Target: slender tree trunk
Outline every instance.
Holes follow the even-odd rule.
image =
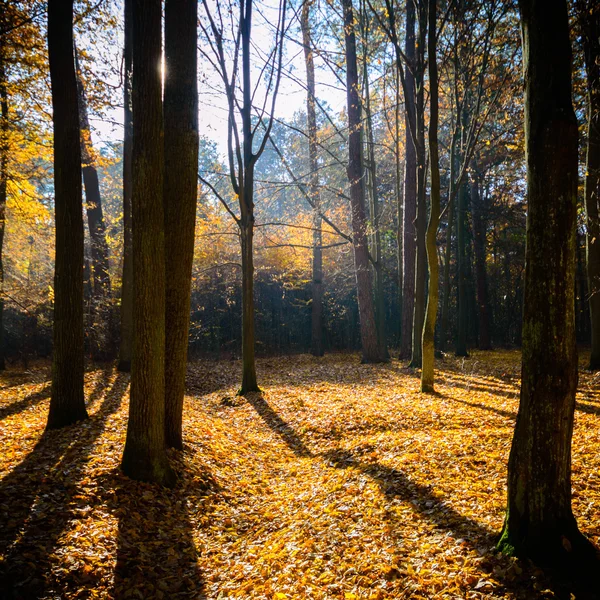
[[[75,61],[77,72],[78,104],[81,133],[81,150],[83,179],[85,191],[86,209],[91,242],[92,258],[92,269],[94,292],[97,299],[105,302],[109,298],[111,288],[109,270],[109,250],[106,238],[106,229],[103,214],[102,202],[94,150],[92,144],[86,93],[79,68],[77,53],[75,48]]]
[[[582,555],[592,554],[592,547],[579,531],[571,507],[571,449],[577,381],[577,352],[575,336],[574,291],[578,164],[578,127],[571,99],[571,53],[567,4],[565,0],[520,0],[525,80],[525,121],[528,198],[525,285],[522,343],[522,378],[520,404],[508,466],[508,507],[499,547],[507,552],[562,566],[574,566]]]
[[[405,102],[406,106],[405,125],[405,147],[406,145],[404,181],[403,228],[403,272],[402,315],[401,322],[402,334],[400,352],[400,357],[406,359],[411,357],[413,337],[413,330],[415,290],[416,241],[417,234],[415,225],[417,208],[417,172],[416,149],[411,131],[416,131],[416,121],[413,116],[416,112],[415,89],[415,80],[412,68],[407,68],[405,76]],[[415,9],[414,2],[406,2],[406,22],[405,55],[411,66],[415,64],[416,49],[415,32]]]
[[[347,96],[349,132],[349,160],[347,171],[350,187],[354,255],[362,349],[362,362],[367,363],[379,362],[383,360],[378,343],[372,293],[372,280],[369,261],[365,204],[364,176],[362,150],[362,133],[361,110],[358,89],[358,76],[354,19],[352,0],[342,0],[345,27]]]
[[[588,2],[583,2],[584,9],[580,15],[583,33],[582,38],[583,42],[587,75],[588,117],[588,137],[585,185],[586,224],[587,228],[586,243],[588,289],[591,326],[591,352],[589,368],[593,370],[600,370],[600,222],[599,209],[600,187],[600,10],[592,8],[588,10]]]
[[[54,176],[56,239],[54,293],[54,338],[51,398],[47,429],[59,428],[87,418],[83,389],[84,358],[83,309],[83,261],[84,241],[82,211],[81,166],[79,122],[77,106],[77,90],[73,51],[73,0],[48,0],[48,45],[52,94],[54,141]]]
[[[466,245],[466,230],[467,204],[468,192],[466,182],[462,182],[458,191],[458,205],[457,248],[458,282],[458,323],[456,348],[455,355],[461,357],[468,357],[467,344],[467,323],[468,317],[466,272],[467,268]]]
[[[254,273],[253,250],[253,236],[254,232],[253,221],[248,220],[241,224],[242,272],[242,353],[243,367],[241,388],[238,393],[243,395],[249,392],[256,392],[260,391],[257,381],[255,362],[255,337],[254,314]]]
[[[121,294],[121,333],[118,370],[124,372],[129,372],[131,368],[133,329],[133,272],[132,239],[132,210],[131,206],[132,190],[132,150],[133,128],[131,97],[132,65],[132,6],[133,0],[124,0],[125,25],[124,30],[124,135],[123,158],[123,236],[124,240]]]
[[[417,185],[416,247],[415,285],[414,300],[413,336],[412,353],[410,366],[414,368],[420,368],[422,361],[422,335],[425,316],[425,311],[427,276],[427,254],[425,241],[427,225],[426,181],[425,116],[424,91],[425,47],[427,39],[427,10],[420,3],[419,8],[419,41],[416,56],[416,77],[415,81],[416,91],[416,125]]]
[[[374,150],[375,146],[370,101],[370,90],[368,78],[368,71],[365,56],[365,71],[364,75],[366,106],[366,122],[369,158],[368,163],[371,219],[373,232],[372,239],[372,244],[374,264],[375,286],[375,315],[380,356],[389,360],[389,354],[387,349],[385,309],[385,299],[383,269],[383,262],[381,246],[381,239],[377,172]]]
[[[7,191],[8,177],[9,129],[8,83],[5,62],[5,46],[3,42],[3,36],[0,36],[0,370],[5,370],[4,324],[4,262],[3,249],[6,219]],[[0,3],[0,10],[5,10],[4,3]]]
[[[491,350],[490,323],[490,308],[488,290],[486,244],[486,224],[483,204],[480,194],[480,185],[479,176],[476,169],[473,169],[473,179],[471,183],[471,208],[473,220],[473,225],[475,260],[478,315],[479,319],[479,350]]]
[[[320,200],[318,166],[318,150],[315,102],[315,77],[310,24],[310,0],[305,0],[302,6],[301,21],[307,82],[307,112],[309,147],[310,189],[310,195],[313,205],[313,226],[312,277],[312,300],[311,353],[315,356],[323,356],[324,352],[323,343],[323,307],[322,232],[321,204]]]
[[[397,208],[397,261],[398,283],[398,300],[399,328],[398,333],[399,345],[401,345],[403,337],[402,317],[404,300],[403,297],[404,281],[403,276],[403,246],[404,194],[403,195],[402,179],[403,176],[400,149],[400,80],[398,69],[396,69],[396,80],[395,131],[395,189]]]
[[[133,280],[134,321],[129,418],[122,467],[125,474],[135,479],[169,485],[174,484],[174,474],[168,463],[165,441],[165,264],[163,186],[164,161],[161,75],[158,66],[161,60],[161,0],[134,0],[132,5],[133,58],[132,100],[133,104],[133,186],[132,205],[134,282]]]
[[[449,203],[446,238],[444,262],[443,290],[441,320],[440,321],[440,334],[439,338],[441,351],[445,351],[447,346],[448,336],[448,322],[450,293],[451,285],[450,280],[451,276],[450,272],[452,251],[452,238],[455,219],[455,212],[456,201],[454,197],[454,182],[457,158],[456,155],[457,135],[456,132],[452,139],[450,153],[450,182],[448,194],[448,199]]]
[[[431,177],[430,214],[426,237],[426,242],[429,276],[429,283],[426,316],[422,336],[422,357],[421,392],[434,392],[434,362],[435,330],[438,302],[438,277],[437,234],[440,218],[440,182],[438,140],[438,122],[439,118],[438,99],[438,74],[436,50],[437,37],[436,33],[437,9],[436,0],[429,0],[429,25],[428,50],[430,94],[429,149]]]
[[[195,223],[198,183],[198,144],[197,37],[197,0],[165,0],[165,47],[166,69],[164,97],[165,143],[164,211],[165,217],[166,295],[165,418],[167,446],[183,449],[182,422],[189,330],[191,282],[194,247]]]

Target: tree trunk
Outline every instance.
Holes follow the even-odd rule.
[[[599,208],[600,186],[600,10],[596,9],[583,10],[580,16],[582,27],[582,36],[587,76],[588,116],[588,137],[585,185],[586,224],[587,228],[586,243],[588,289],[591,326],[591,352],[589,368],[593,370],[600,370],[600,223]]]
[[[406,106],[405,125],[405,161],[404,184],[403,225],[403,278],[401,327],[402,331],[400,354],[400,358],[410,358],[412,349],[415,291],[416,239],[417,234],[415,225],[417,208],[417,172],[416,149],[411,131],[416,132],[416,121],[414,117],[416,109],[415,96],[415,80],[412,68],[407,68],[405,76],[405,102]],[[410,66],[414,65],[416,53],[415,38],[415,9],[414,2],[406,2],[406,25],[405,54]]]
[[[77,72],[78,104],[81,134],[81,150],[83,179],[85,191],[86,209],[91,242],[92,260],[92,271],[94,290],[94,294],[98,300],[106,302],[110,295],[109,250],[106,238],[106,232],[94,149],[92,145],[86,94],[78,63],[77,51],[75,48],[75,61]]]
[[[166,72],[164,92],[165,148],[164,204],[165,224],[166,290],[165,420],[167,446],[182,449],[182,421],[189,331],[191,283],[198,183],[198,145],[197,38],[197,0],[165,0],[165,46]]]
[[[51,397],[47,428],[51,429],[65,426],[87,417],[83,389],[84,357],[83,304],[83,264],[84,240],[82,208],[80,136],[76,78],[73,51],[73,0],[48,0],[48,46],[52,95],[54,142],[54,177],[56,238],[54,292],[54,336]]]
[[[361,107],[358,91],[358,74],[352,0],[342,0],[344,15],[346,54],[346,73],[349,134],[348,138],[349,156],[347,171],[350,187],[350,197],[352,221],[354,258],[356,276],[363,363],[375,363],[383,360],[378,343],[372,293],[372,279],[370,271],[365,208],[364,172],[363,168]]]
[[[255,337],[254,314],[254,277],[253,246],[254,222],[249,219],[241,224],[242,273],[242,376],[242,384],[238,394],[243,395],[249,392],[260,392],[257,380],[255,364]]]
[[[480,186],[479,175],[476,169],[473,169],[473,179],[471,183],[471,207],[473,222],[474,248],[475,258],[477,302],[479,322],[479,350],[491,350],[490,323],[490,308],[488,292],[486,244],[486,223],[483,203],[480,194]]]
[[[161,74],[158,67],[161,60],[161,0],[134,0],[132,5],[133,58],[132,100],[133,104],[133,193],[132,197],[133,237],[133,282],[134,320],[129,417],[122,467],[125,474],[135,479],[169,485],[174,483],[174,474],[169,465],[166,452],[165,438],[165,273],[163,187],[164,160]]]
[[[124,242],[121,293],[121,333],[118,370],[122,372],[129,372],[131,368],[133,327],[133,268],[132,245],[132,216],[131,209],[132,187],[132,150],[133,126],[131,100],[132,58],[132,0],[124,0],[125,25],[124,30],[124,134],[123,157],[123,236]]]
[[[313,229],[312,272],[312,295],[311,316],[312,320],[311,331],[311,354],[319,357],[324,355],[323,340],[323,299],[322,244],[322,225],[318,167],[318,147],[315,102],[315,77],[310,24],[310,2],[305,1],[302,6],[301,20],[307,83],[307,110],[309,153],[310,185],[310,195],[313,205]]]
[[[434,352],[435,329],[438,303],[438,277],[437,234],[440,217],[440,182],[438,140],[438,74],[436,50],[437,37],[436,32],[436,21],[437,11],[436,0],[429,0],[429,25],[428,48],[430,91],[429,149],[431,176],[430,214],[426,237],[426,244],[429,274],[429,283],[426,316],[422,336],[422,357],[421,392],[434,392],[434,365],[435,361]]]
[[[458,322],[456,348],[455,355],[461,357],[468,357],[467,344],[467,323],[468,319],[467,288],[466,273],[467,267],[466,244],[466,232],[467,204],[468,192],[466,182],[463,181],[460,185],[458,192],[457,231],[457,255],[458,277]]]
[[[4,275],[3,248],[6,220],[7,189],[8,177],[8,157],[9,149],[8,134],[9,136],[7,75],[5,63],[3,36],[0,36],[0,370],[5,370],[4,325]],[[1,3],[0,8],[4,9]]]
[[[508,466],[508,507],[499,547],[506,552],[561,566],[575,565],[582,554],[592,553],[591,546],[579,531],[571,507],[571,448],[577,380],[577,352],[575,336],[574,290],[578,163],[578,128],[571,97],[571,54],[567,5],[565,0],[520,0],[525,80],[525,120],[528,197],[525,284],[522,343],[522,376],[520,404]]]
[[[397,229],[396,233],[397,243],[397,262],[398,284],[398,305],[399,323],[398,335],[399,345],[401,345],[403,337],[402,317],[403,311],[403,291],[404,287],[403,270],[403,247],[404,197],[402,182],[402,167],[400,149],[400,87],[401,83],[398,69],[396,67],[396,94],[395,99],[396,103],[395,108],[395,142],[394,146],[395,164],[395,188],[397,212]]]
[[[416,93],[416,145],[417,167],[417,205],[416,228],[416,255],[415,278],[413,333],[412,353],[410,366],[414,368],[420,368],[422,361],[422,335],[425,316],[426,289],[427,283],[427,255],[425,239],[426,235],[427,223],[426,181],[425,116],[424,91],[425,49],[427,38],[427,11],[423,4],[419,4],[419,40],[416,55],[415,81]]]

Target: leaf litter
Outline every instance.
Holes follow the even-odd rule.
[[[243,399],[235,396],[241,366],[235,361],[198,361],[189,365],[184,421],[185,451],[169,453],[180,478],[173,491],[129,480],[118,471],[126,432],[129,377],[106,368],[91,368],[85,379],[90,420],[59,431],[43,434],[49,401],[49,366],[41,362],[25,373],[9,371],[0,376],[0,598],[127,598],[371,599],[400,598],[568,598],[530,563],[498,555],[494,546],[504,518],[506,467],[518,404],[520,357],[516,351],[474,352],[469,360],[447,357],[438,363],[436,394],[420,394],[418,374],[395,360],[385,365],[360,365],[356,354],[334,354],[318,359],[305,355],[258,360],[258,370],[263,392]],[[600,543],[600,445],[598,376],[581,370],[573,447],[573,507],[581,529],[596,545]]]

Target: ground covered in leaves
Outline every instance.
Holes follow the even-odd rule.
[[[43,363],[28,371],[8,370],[0,379],[0,598],[46,599],[103,598],[132,599],[237,598],[293,599],[478,598],[575,598],[531,565],[498,555],[493,548],[503,520],[507,460],[518,402],[519,358],[518,352],[474,353],[470,359],[447,358],[439,363],[437,395],[419,393],[419,375],[395,360],[386,365],[360,365],[357,356],[336,354],[317,359],[305,355],[259,360],[258,369],[263,393],[237,399],[240,364],[229,361],[190,364],[185,412],[185,452],[170,454],[180,479],[173,491],[130,481],[118,472],[127,421],[128,377],[109,368],[92,368],[85,377],[90,420],[60,431],[43,434],[49,399],[49,366]],[[600,376],[581,371],[573,451],[574,510],[582,530],[598,545],[600,541]]]

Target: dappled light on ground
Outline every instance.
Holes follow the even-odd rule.
[[[174,491],[127,480],[118,470],[125,436],[129,378],[110,370],[93,370],[86,375],[89,421],[42,436],[48,407],[47,368],[41,365],[17,378],[9,372],[0,376],[0,440],[3,450],[0,460],[0,589],[6,598],[326,598],[527,598],[568,597],[570,592],[527,563],[496,555],[494,545],[503,521],[507,459],[518,405],[520,363],[518,352],[473,353],[472,358],[441,360],[436,394],[420,394],[418,374],[397,361],[382,365],[359,365],[358,356],[337,354],[318,359],[306,355],[259,360],[258,369],[262,393],[243,398],[235,397],[241,365],[234,361],[192,363],[189,368],[184,427],[185,451],[170,454],[180,478]],[[597,376],[581,371],[573,450],[573,506],[581,528],[596,544],[600,543],[600,396]]]

